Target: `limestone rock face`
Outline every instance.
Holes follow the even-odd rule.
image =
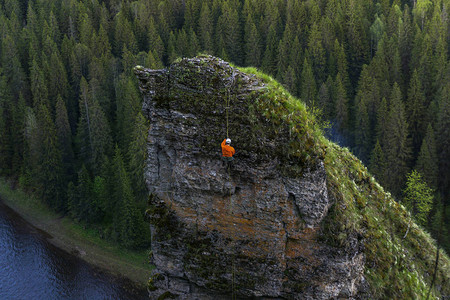
[[[361,241],[355,236],[346,248],[334,248],[321,240],[321,224],[333,202],[328,193],[323,162],[318,155],[306,163],[300,157],[289,157],[290,129],[282,125],[277,133],[257,104],[256,99],[269,93],[264,83],[253,75],[248,75],[214,57],[204,56],[179,61],[162,70],[151,70],[136,66],[135,70],[144,98],[144,110],[150,122],[148,141],[148,157],[145,176],[150,195],[151,208],[147,212],[151,224],[152,240],[152,261],[156,267],[149,283],[151,299],[170,295],[179,299],[231,299],[234,295],[239,299],[299,299],[362,298],[366,283],[363,276],[364,260]],[[222,163],[220,143],[227,137],[227,122],[229,135],[236,150],[235,161],[229,172]]]

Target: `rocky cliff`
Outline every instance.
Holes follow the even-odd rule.
[[[267,76],[251,74],[257,71],[250,69],[240,70],[217,58],[204,56],[191,59],[183,59],[162,70],[151,70],[136,66],[135,71],[145,98],[144,110],[150,122],[147,165],[145,175],[150,194],[148,215],[152,234],[152,262],[156,267],[149,282],[151,299],[170,297],[181,299],[228,299],[232,298],[283,299],[375,298],[390,295],[389,284],[396,284],[388,276],[409,277],[412,273],[419,283],[397,282],[406,286],[400,295],[425,293],[431,280],[433,253],[421,256],[426,268],[410,267],[412,251],[392,248],[414,239],[418,243],[425,242],[431,248],[433,243],[415,224],[406,240],[400,239],[411,223],[405,210],[390,198],[351,154],[325,140],[314,120],[302,104]],[[229,172],[222,164],[220,143],[228,135],[237,151],[234,164]],[[448,294],[448,258],[441,256],[440,272],[434,294]],[[383,275],[393,261],[403,263],[402,268]],[[386,239],[390,244],[380,244],[380,238]],[[388,225],[397,226],[390,231]],[[387,214],[387,206],[392,207]]]

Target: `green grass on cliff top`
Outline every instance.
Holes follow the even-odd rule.
[[[253,68],[238,68],[243,72],[255,75],[266,84],[266,90],[263,97],[265,102],[262,112],[266,117],[288,123],[293,128],[303,128],[296,133],[307,137],[298,136],[304,141],[298,145],[297,153],[308,153],[301,156],[307,159],[317,157],[324,159],[329,195],[335,202],[322,225],[322,237],[327,243],[337,247],[347,247],[351,237],[361,237],[364,241],[365,265],[365,276],[369,283],[371,296],[378,299],[426,299],[433,277],[436,254],[436,243],[424,230],[414,223],[406,209],[378,184],[365,167],[348,149],[342,148],[323,137],[322,128],[318,123],[315,112],[308,110],[305,104],[288,93],[284,87],[271,77]],[[431,297],[438,298],[450,295],[450,262],[448,256],[441,250],[436,278]],[[283,109],[279,109],[281,102]]]

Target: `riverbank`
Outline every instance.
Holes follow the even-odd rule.
[[[0,179],[0,200],[5,204],[16,212],[35,227],[47,233],[47,238],[49,242],[66,251],[81,258],[90,264],[102,268],[116,276],[128,278],[136,285],[136,288],[145,288],[150,274],[151,268],[148,262],[148,251],[143,251],[137,252],[124,249],[102,239],[92,230],[87,229],[67,217],[63,217],[53,212],[38,200],[19,190],[13,190],[4,179]]]

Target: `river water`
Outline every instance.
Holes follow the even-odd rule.
[[[29,224],[13,211],[0,201],[0,299],[89,299],[148,299],[146,291],[136,289],[128,280],[112,276],[86,263],[80,259],[54,246],[48,242],[45,234]]]

